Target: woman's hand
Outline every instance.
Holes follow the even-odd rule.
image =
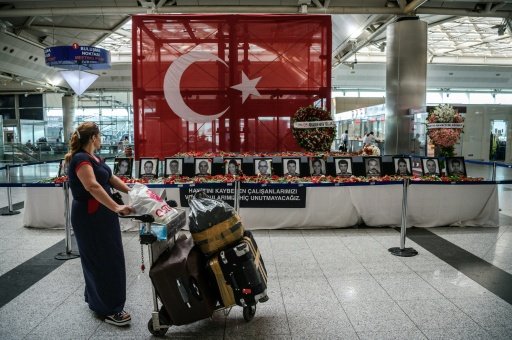
[[[132,207],[125,205],[120,205],[116,208],[115,212],[121,216],[128,215],[133,212],[134,212],[134,209]]]

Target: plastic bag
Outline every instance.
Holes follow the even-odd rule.
[[[151,214],[155,220],[155,223],[164,224],[170,223],[174,217],[178,216],[178,212],[176,209],[172,208],[158,195],[143,184],[136,183],[129,192],[130,201],[130,205],[135,209],[135,213],[139,215],[146,214]]]
[[[207,196],[204,192],[200,191],[188,200],[190,209],[189,218],[189,228],[192,233],[199,232],[218,224],[226,220],[235,215],[235,211],[233,207],[221,200],[214,199]]]

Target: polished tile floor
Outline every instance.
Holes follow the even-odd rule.
[[[167,338],[227,339],[512,339],[512,305],[510,299],[500,297],[453,266],[409,238],[406,245],[420,251],[417,257],[401,258],[390,255],[387,248],[399,246],[399,232],[392,228],[349,228],[335,230],[279,230],[254,232],[269,273],[269,301],[258,306],[255,318],[247,324],[243,319],[241,307],[234,307],[228,315],[218,311],[212,318],[184,326],[169,328]],[[79,259],[65,261],[21,293],[0,307],[0,339],[139,339],[152,338],[146,327],[152,311],[151,286],[148,274],[140,271],[141,254],[137,233],[123,233],[127,270],[127,309],[134,319],[130,327],[118,328],[96,319],[83,301],[84,284]],[[504,284],[512,272],[512,185],[501,185],[499,191],[501,212],[499,228],[444,227],[428,229],[432,234],[474,255],[504,273]],[[56,253],[64,237],[64,230],[29,229],[22,227],[23,211],[20,215],[0,216],[0,290],[8,291],[17,287],[1,286],[6,276],[49,249]],[[24,188],[15,188],[13,192],[13,202],[24,201]],[[0,196],[0,208],[8,204],[3,192]],[[470,269],[473,263],[465,263]]]

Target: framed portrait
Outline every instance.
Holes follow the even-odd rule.
[[[242,158],[224,158],[223,160],[224,162],[225,174],[228,175],[241,175],[242,173]]]
[[[65,176],[69,175],[68,174],[68,165],[65,161],[65,159],[61,159],[59,165],[58,173],[58,177]]]
[[[132,174],[133,162],[133,158],[123,157],[121,158],[115,158],[114,162],[114,174],[117,176],[122,176],[131,178]]]
[[[254,167],[254,171],[255,175],[260,176],[268,176],[272,175],[272,159],[270,158],[255,158],[253,161]]]
[[[158,168],[159,162],[158,158],[140,158],[139,163],[139,178],[153,179],[158,177]]]
[[[195,158],[194,161],[195,176],[210,176],[212,171],[212,158]]]
[[[165,158],[164,169],[164,175],[165,177],[174,176],[181,176],[183,173],[183,163],[184,159],[182,158]]]
[[[309,159],[309,163],[310,175],[313,176],[318,176],[325,175],[326,173],[326,167],[325,160],[322,158],[312,157],[310,158]]]
[[[440,171],[439,162],[438,158],[432,157],[425,157],[427,158],[422,158],[421,161],[422,175],[426,176],[431,175],[441,176],[440,175]]]
[[[450,176],[467,176],[465,164],[464,157],[447,157],[445,158],[446,162],[446,167],[447,175]]]
[[[363,157],[363,159],[365,174],[367,177],[380,176],[382,173],[382,166],[381,157],[377,156],[372,156],[368,157]]]
[[[334,157],[335,168],[336,176],[348,177],[352,176],[353,173],[352,168],[352,158],[350,157]]]
[[[286,176],[300,176],[300,158],[282,158],[283,170],[283,175]]]
[[[411,158],[409,157],[393,156],[394,173],[395,175],[404,176],[411,176],[412,174],[412,165]]]

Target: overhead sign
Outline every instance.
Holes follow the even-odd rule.
[[[101,48],[90,46],[80,46],[76,43],[71,46],[59,46],[49,47],[44,50],[46,66],[57,67],[71,70],[88,69],[94,70],[103,69],[111,69],[111,59],[109,51]]]

